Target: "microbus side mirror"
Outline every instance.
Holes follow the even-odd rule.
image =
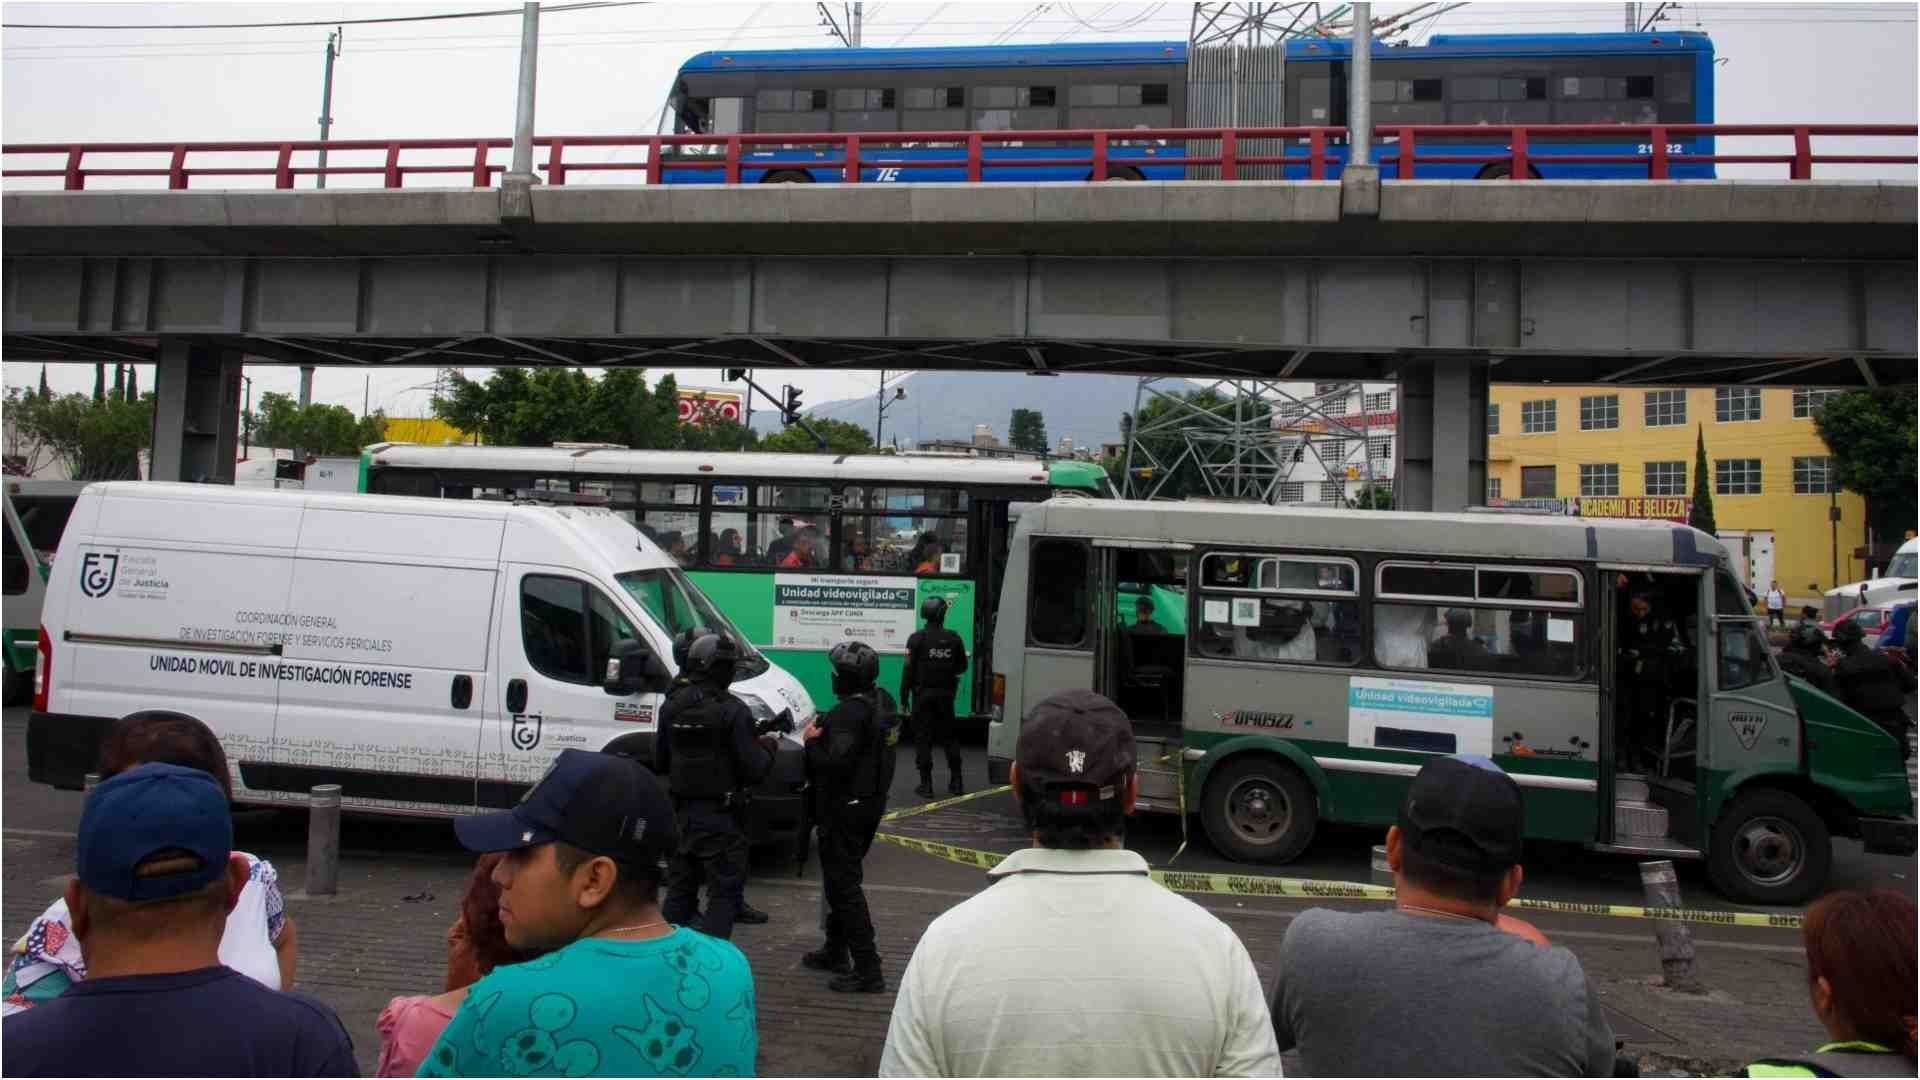
[[[608,659],[603,684],[606,692],[617,696],[643,692],[667,685],[670,676],[660,658],[642,641],[629,639],[616,642]]]

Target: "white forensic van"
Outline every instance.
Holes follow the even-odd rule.
[[[410,815],[453,815],[513,805],[563,748],[614,750],[647,759],[670,672],[672,638],[694,624],[729,632],[747,649],[734,688],[763,726],[803,728],[815,710],[798,681],[757,653],[670,559],[623,519],[604,507],[257,490],[152,482],[95,484],[84,491],[68,523],[45,599],[27,744],[31,780],[79,789],[113,721],[144,709],[168,709],[198,717],[218,734],[229,756],[236,802],[257,804],[300,803],[315,784],[338,783],[349,810]],[[758,841],[796,826],[802,773],[799,742],[788,737],[767,782],[755,794],[751,833]]]

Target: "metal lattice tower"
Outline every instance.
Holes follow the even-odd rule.
[[[1152,377],[1139,379],[1124,463],[1122,495],[1144,500],[1159,496],[1182,469],[1192,468],[1209,496],[1272,503],[1279,502],[1283,483],[1320,483],[1321,502],[1344,502],[1347,481],[1358,480],[1362,491],[1374,481],[1367,416],[1346,410],[1357,383],[1316,384],[1307,395],[1287,389],[1292,383],[1264,379],[1220,380],[1199,386],[1183,378]],[[1160,402],[1165,410],[1143,424],[1139,419],[1144,409]],[[1348,447],[1357,444],[1360,452],[1358,466],[1348,466]],[[1329,451],[1336,439],[1342,448],[1338,455]],[[1330,488],[1342,494],[1329,499]]]

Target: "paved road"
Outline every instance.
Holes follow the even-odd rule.
[[[444,936],[470,863],[446,824],[356,818],[345,825],[339,896],[308,899],[297,892],[304,877],[304,816],[296,812],[251,811],[240,814],[239,843],[279,866],[301,929],[300,986],[338,1008],[369,1072],[379,1049],[372,1021],[393,995],[437,991],[444,969]],[[1797,936],[1786,931],[1696,926],[1702,976],[1715,990],[1709,997],[1679,997],[1650,984],[1659,967],[1649,925],[1640,921],[1552,915],[1535,920],[1551,938],[1577,952],[1600,991],[1616,1031],[1649,1069],[1723,1070],[1766,1053],[1811,1045],[1820,1035],[1807,1009]],[[892,995],[843,997],[825,992],[819,977],[798,967],[798,954],[817,943],[819,888],[814,868],[795,878],[788,853],[771,849],[757,854],[749,895],[774,917],[769,926],[742,928],[735,938],[754,966],[760,1001],[761,1072],[768,1075],[872,1075],[883,1038]],[[23,713],[8,709],[0,726],[0,815],[0,927],[16,935],[64,884],[81,796],[29,784],[25,778]],[[868,884],[889,981],[897,978],[927,922],[986,883],[981,872],[881,843],[868,860]],[[1594,902],[1638,903],[1634,862],[1567,852],[1528,867],[1528,895]],[[906,820],[900,832],[1005,852],[1023,842],[1010,798],[998,795]],[[1274,985],[1279,940],[1292,916],[1310,904],[1285,899],[1201,897],[1246,940],[1267,987]],[[1328,829],[1301,860],[1282,871],[1289,876],[1368,881],[1370,831]],[[1839,884],[1889,884],[1912,891],[1916,862],[1865,856],[1854,846],[1841,851],[1835,876]],[[1177,823],[1153,818],[1136,824],[1129,841],[1151,861],[1164,864],[1181,841]],[[1214,855],[1203,837],[1194,836],[1177,869],[1246,871]],[[913,803],[911,751],[902,750],[894,803]],[[1692,904],[1725,906],[1689,871],[1682,884]],[[975,778],[983,775],[983,751],[973,746],[967,760]]]

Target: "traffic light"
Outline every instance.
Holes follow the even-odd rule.
[[[786,384],[783,388],[784,392],[783,416],[788,424],[793,422],[800,416],[802,392],[800,388]]]
[[[724,381],[740,381],[745,377],[746,369],[742,368],[726,368],[723,373]]]

